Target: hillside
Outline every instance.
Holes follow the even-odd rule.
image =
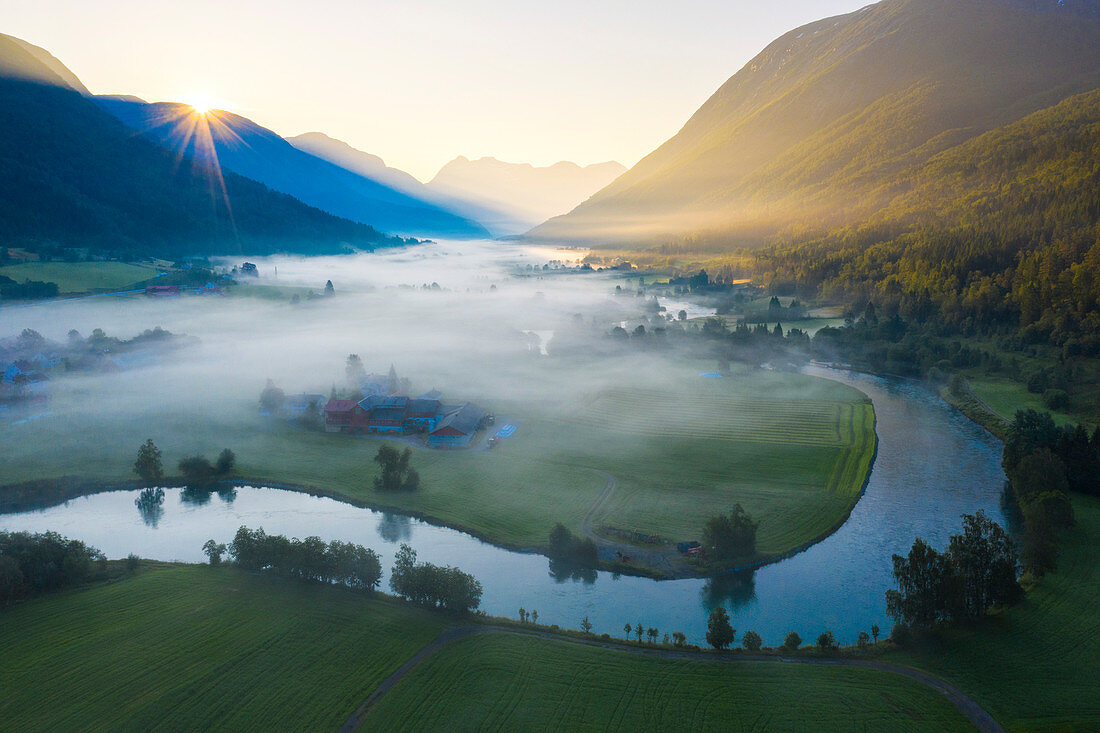
[[[115,97],[100,97],[95,102],[127,125],[140,131],[170,150],[236,172],[329,213],[382,229],[408,235],[466,238],[487,236],[486,230],[476,223],[378,179],[364,176],[299,149],[273,132],[244,117],[224,111],[212,111],[204,115],[196,114],[189,105],[170,103],[151,104]]]
[[[444,166],[426,186],[436,194],[467,204],[465,210],[478,213],[479,220],[501,233],[513,234],[519,233],[548,218],[566,212],[608,184],[626,170],[621,164],[611,161],[582,167],[566,160],[544,167],[503,162],[490,157],[473,160],[460,156]]]
[[[344,251],[347,246],[366,248],[392,242],[372,228],[332,216],[231,172],[220,176],[206,165],[180,166],[175,155],[138,136],[86,98],[40,58],[49,54],[28,52],[26,44],[4,36],[0,38],[0,171],[0,240],[6,245],[40,247],[79,247],[130,255],[227,254],[284,251],[311,253]]]
[[[693,115],[680,132],[588,201],[530,232],[532,237],[623,244],[664,242],[671,236],[706,230],[722,232],[727,246],[760,244],[792,225],[839,226],[862,221],[906,189],[912,172],[939,154],[1068,97],[1100,86],[1100,4],[1095,0],[887,0],[856,12],[811,23],[781,36],[731,78]]]

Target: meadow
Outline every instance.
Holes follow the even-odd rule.
[[[307,486],[351,501],[425,515],[512,548],[544,547],[551,528],[559,521],[579,532],[584,518],[607,484],[603,471],[616,477],[616,489],[591,522],[682,540],[698,539],[705,519],[740,503],[760,521],[758,551],[779,554],[817,537],[841,523],[859,497],[875,448],[873,409],[864,395],[844,385],[803,375],[746,370],[725,379],[703,379],[694,365],[685,365],[642,387],[606,389],[553,409],[504,399],[492,404],[501,418],[520,426],[499,448],[448,452],[417,449],[411,462],[421,475],[421,488],[414,492],[377,493],[372,484],[378,468],[372,459],[382,440],[309,431],[276,419],[262,418],[249,396],[166,409],[146,402],[113,405],[110,410],[83,410],[78,402],[95,390],[96,379],[72,381],[67,394],[58,388],[47,415],[30,422],[0,425],[0,437],[11,449],[0,470],[0,485],[69,475],[112,481],[131,479],[136,446],[151,436],[164,452],[168,473],[183,456],[202,452],[212,458],[225,446],[236,452],[238,474],[252,481]],[[115,409],[126,409],[127,420],[118,420]]]
[[[415,668],[377,703],[365,719],[365,729],[407,731],[446,727],[461,730],[800,730],[810,718],[818,729],[920,731],[971,730],[968,721],[945,698],[908,679],[877,671],[762,662],[717,663],[713,661],[652,658],[523,636],[495,634],[470,637],[449,644]]]
[[[82,262],[78,263],[56,262],[32,262],[0,267],[0,274],[20,282],[28,279],[38,281],[53,282],[58,285],[60,293],[78,293],[105,290],[121,290],[156,276],[160,271],[153,267],[117,262]]]
[[[299,730],[336,729],[368,693],[444,627],[444,617],[404,606],[386,598],[250,575],[229,567],[155,565],[143,568],[124,580],[67,591],[0,610],[0,728],[29,731],[46,730],[260,729]]]
[[[69,590],[0,610],[0,687],[0,721],[17,730],[220,729],[318,730],[338,728],[380,683],[451,624],[467,623],[407,606],[387,597],[245,573],[233,567],[185,566],[148,563],[123,579]],[[471,637],[443,646],[382,697],[364,721],[365,730],[486,729],[638,729],[791,728],[810,715],[822,725],[869,730],[964,730],[967,722],[945,698],[905,678],[870,670],[764,663],[733,663],[656,658],[526,636],[496,634]]]
[[[1010,730],[1100,730],[1100,699],[1095,690],[1100,671],[1100,619],[1095,612],[1100,599],[1100,574],[1095,555],[1100,536],[1100,500],[1075,495],[1074,505],[1078,526],[1065,534],[1057,571],[1044,577],[1020,605],[981,621],[975,629],[963,628],[942,633],[913,649],[891,651],[883,659],[928,670],[965,691]]]

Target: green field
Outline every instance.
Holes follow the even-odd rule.
[[[0,610],[0,728],[15,730],[148,730],[153,729],[330,730],[339,727],[379,683],[455,621],[378,596],[248,574],[231,567],[148,565],[122,580],[65,591]],[[870,730],[965,730],[965,720],[943,697],[907,679],[868,670],[777,664],[669,660],[528,637],[495,634],[468,638],[443,647],[384,696],[365,721],[364,730],[667,729],[791,729],[810,717],[826,728]]]
[[[152,267],[115,262],[87,262],[77,263],[55,262],[34,262],[0,267],[0,274],[22,283],[26,279],[57,283],[60,293],[75,293],[102,290],[115,290],[122,289],[156,276],[159,271]]]
[[[929,670],[965,691],[1010,730],[1100,730],[1100,695],[1096,694],[1100,671],[1100,574],[1095,551],[1100,542],[1100,500],[1075,496],[1074,503],[1078,526],[1066,535],[1057,572],[1044,578],[1019,606],[982,622],[978,630],[958,629],[915,651],[894,651],[886,659]]]
[[[1079,421],[1065,413],[1050,410],[1043,402],[1041,396],[1028,391],[1025,385],[1005,378],[989,377],[975,377],[968,380],[974,395],[987,404],[995,413],[1008,420],[1012,420],[1018,410],[1032,409],[1041,412],[1050,412],[1058,425],[1075,424]]]
[[[11,449],[0,468],[0,484],[71,475],[113,480],[130,478],[135,449],[147,437],[155,438],[171,471],[180,457],[200,451],[212,457],[225,446],[237,452],[239,474],[262,481],[308,485],[358,501],[425,514],[505,545],[542,548],[557,521],[577,530],[607,483],[597,470],[614,474],[618,487],[593,522],[682,540],[699,538],[704,520],[741,502],[760,522],[758,550],[778,554],[816,538],[842,521],[858,499],[875,447],[872,406],[862,394],[838,383],[797,374],[748,371],[728,379],[703,379],[686,367],[659,388],[609,389],[555,409],[499,400],[492,406],[521,428],[495,451],[417,451],[412,461],[422,478],[418,492],[379,494],[372,489],[378,440],[301,430],[258,415],[250,397],[168,409],[122,394],[111,405],[128,416],[124,422],[103,411],[83,409],[81,399],[97,390],[74,382],[71,395],[63,394],[61,379],[47,417],[19,425],[0,424],[0,439]]]
[[[364,726],[368,730],[409,731],[447,728],[451,730],[653,730],[805,730],[810,720],[815,730],[943,731],[972,729],[968,721],[944,697],[906,678],[876,671],[761,662],[728,664],[653,658],[516,635],[473,636],[448,645],[413,670],[371,709]]]
[[[0,729],[25,731],[68,730],[236,729],[297,730],[336,729],[372,689],[442,630],[444,617],[408,608],[384,598],[373,600],[352,592],[252,576],[231,568],[159,566],[146,568],[126,580],[61,593],[0,610]]]

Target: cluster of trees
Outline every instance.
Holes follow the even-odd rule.
[[[227,448],[222,450],[215,462],[211,463],[207,458],[198,455],[183,458],[178,463],[178,468],[189,487],[204,487],[214,481],[228,476],[234,471],[236,458],[232,450]],[[133,469],[147,485],[164,479],[162,453],[150,437],[139,448]]]
[[[417,604],[440,608],[457,613],[466,613],[476,610],[479,606],[483,590],[479,581],[473,576],[454,567],[416,562],[416,552],[406,544],[402,544],[395,558],[395,562],[391,572],[390,586],[396,594]]]
[[[1003,451],[1002,465],[1008,478],[1010,494],[1023,520],[1024,532],[1024,559],[1027,570],[1037,577],[1054,568],[1058,552],[1057,532],[1074,525],[1074,515],[1068,492],[1073,491],[1096,495],[1100,494],[1100,427],[1091,436],[1083,426],[1058,427],[1049,413],[1028,410],[1017,412],[1009,428]]]
[[[918,537],[907,556],[893,555],[894,575],[898,588],[886,591],[887,612],[906,630],[926,630],[941,622],[955,622],[977,619],[991,607],[1010,605],[1018,601],[1023,594],[1017,576],[1018,564],[1016,547],[1005,531],[982,512],[972,515],[963,515],[963,534],[951,536],[947,551],[939,552]]]
[[[0,606],[40,593],[67,587],[90,579],[105,570],[106,558],[100,551],[77,540],[72,540],[51,532],[33,534],[24,532],[0,532]]]
[[[419,473],[410,466],[411,449],[406,447],[403,451],[384,443],[379,448],[374,460],[380,467],[381,473],[374,481],[374,488],[381,491],[416,490],[419,486]]]
[[[382,572],[379,556],[372,550],[356,544],[333,541],[327,544],[315,535],[302,540],[278,535],[267,535],[263,529],[252,530],[241,526],[228,547],[209,540],[202,548],[214,565],[220,563],[222,552],[226,551],[239,567],[253,571],[271,571],[283,576],[308,581],[336,583],[359,589],[374,590],[379,584]]]
[[[589,538],[577,537],[561,523],[557,523],[549,534],[549,547],[548,554],[551,560],[555,560],[591,568],[598,564],[598,551],[594,542]]]
[[[0,299],[24,300],[41,299],[56,297],[59,292],[59,286],[55,282],[36,281],[28,279],[21,283],[0,274]]]
[[[724,561],[752,557],[756,551],[756,536],[759,522],[754,520],[738,502],[729,515],[718,515],[708,519],[704,526],[702,544],[712,559]]]

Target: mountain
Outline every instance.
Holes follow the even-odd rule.
[[[887,0],[859,11],[815,22],[781,36],[732,77],[691,117],[677,134],[604,189],[566,215],[551,220],[531,231],[531,237],[604,243],[658,243],[699,232],[709,232],[729,247],[770,242],[781,232],[800,227],[827,228],[859,223],[906,191],[917,172],[938,155],[1071,96],[1100,87],[1100,3],[1096,0]]]
[[[370,227],[335,217],[238,175],[215,170],[203,163],[181,165],[179,157],[136,134],[83,95],[87,92],[74,75],[43,50],[8,36],[0,36],[0,197],[0,244],[36,249],[78,247],[131,255],[231,254],[272,252],[329,253],[396,243]]]
[[[96,103],[126,124],[171,150],[213,164],[255,180],[327,212],[382,229],[411,235],[463,238],[485,237],[489,233],[478,224],[410,193],[390,186],[380,179],[364,176],[299,149],[273,132],[244,117],[224,111],[213,111],[198,116],[189,105],[170,103],[151,104],[119,97],[98,97]]]
[[[612,161],[582,167],[572,162],[561,162],[545,167],[503,162],[491,157],[471,161],[462,155],[445,165],[427,185],[432,192],[460,202],[464,201],[480,213],[479,219],[490,228],[509,234],[519,233],[548,218],[566,212],[611,182],[626,170],[621,164]]]

